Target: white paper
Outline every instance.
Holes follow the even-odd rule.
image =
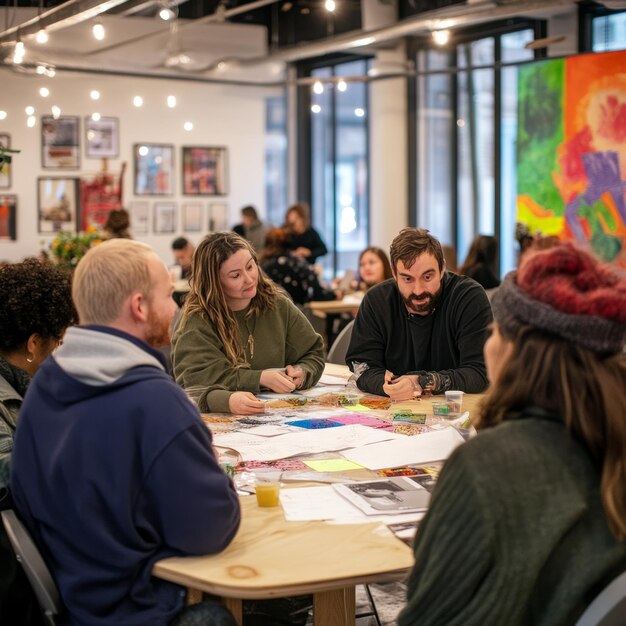
[[[391,439],[407,439],[404,435],[363,426],[359,424],[321,429],[299,429],[278,437],[262,437],[249,434],[249,431],[214,434],[214,446],[234,449],[239,453],[243,461],[255,460],[262,461],[268,461],[281,459],[299,455],[322,453],[366,446]]]
[[[245,430],[245,433],[263,437],[273,437],[286,434],[287,433],[292,432],[291,428],[282,425],[276,424],[266,424],[258,426],[252,427]]]
[[[332,520],[338,519],[345,520],[362,520],[367,517],[338,494],[332,487],[322,486],[304,488],[282,489],[280,495],[281,504],[287,521]]]
[[[447,459],[454,449],[465,442],[463,438],[454,428],[445,428],[444,430],[425,433],[416,436],[403,438],[346,450],[341,453],[344,457],[371,470],[376,470],[407,465],[423,464]]]
[[[322,375],[319,381],[319,384],[324,385],[341,385],[345,387],[348,378],[351,373],[345,377],[326,374]]]

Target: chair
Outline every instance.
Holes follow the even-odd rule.
[[[57,623],[55,617],[61,613],[62,607],[56,585],[38,549],[35,545],[25,527],[12,510],[6,510],[1,513],[3,523],[16,557],[23,568],[37,599],[47,624],[53,626]]]
[[[329,350],[326,360],[329,363],[345,365],[345,358],[350,343],[354,320],[352,320],[346,325],[336,338]]]
[[[586,609],[574,626],[623,626],[626,621],[626,572],[623,572],[603,589],[600,593],[591,603]]]

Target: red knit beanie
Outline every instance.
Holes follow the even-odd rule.
[[[523,258],[518,271],[509,273],[496,293],[492,302],[495,319],[504,332],[513,333],[521,325],[533,326],[580,344],[594,351],[616,353],[622,351],[626,337],[626,278],[588,253],[569,243],[558,245],[550,249],[529,253]]]

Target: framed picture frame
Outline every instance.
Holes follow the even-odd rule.
[[[171,202],[154,202],[154,226],[153,230],[155,234],[174,233],[177,229],[177,206],[175,202]]]
[[[3,163],[0,166],[0,189],[5,189],[11,187],[11,178],[12,168],[11,164],[7,163]],[[0,146],[7,148],[11,148],[11,136],[7,133],[0,133]]]
[[[134,201],[129,204],[129,209],[131,225],[131,232],[135,235],[144,235],[149,233],[149,201]]]
[[[76,116],[61,116],[57,118],[50,116],[41,116],[42,168],[47,169],[78,169],[80,165],[80,135],[79,130],[80,118]]]
[[[134,162],[135,170],[134,187],[135,195],[174,195],[174,146],[169,144],[144,144],[134,144]]]
[[[38,232],[42,234],[52,234],[62,230],[74,231],[79,229],[80,220],[79,203],[79,179],[74,177],[39,177],[38,182]]]
[[[218,196],[228,194],[227,179],[227,148],[222,147],[182,146],[182,169],[183,195]]]
[[[216,202],[208,204],[208,230],[211,232],[217,232],[229,230],[229,219],[228,221],[229,213],[228,204],[225,202]]]
[[[203,204],[200,202],[187,202],[182,204],[183,227],[183,231],[188,232],[201,232],[203,228]]]
[[[85,128],[85,152],[87,158],[116,158],[119,154],[119,119],[114,117],[102,117],[99,121],[95,121],[90,117],[86,117],[84,122]]]
[[[17,196],[13,194],[0,194],[0,241],[15,241],[17,238],[16,232],[17,216]]]

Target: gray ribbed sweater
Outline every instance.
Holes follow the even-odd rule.
[[[429,512],[420,526],[415,543],[416,562],[408,584],[408,604],[399,617],[398,626],[473,626],[515,626],[519,625],[552,626],[572,624],[584,608],[611,579],[626,568],[626,542],[618,543],[609,532],[600,501],[598,473],[584,449],[568,434],[560,420],[537,409],[530,409],[495,427],[481,432],[478,437],[457,449],[444,468],[433,496]]]

